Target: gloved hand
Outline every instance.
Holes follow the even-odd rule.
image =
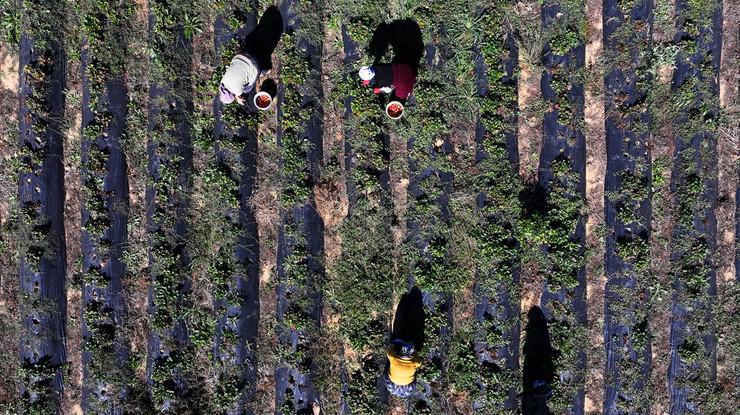
[[[392,92],[394,88],[390,87],[383,87],[381,88],[374,88],[374,92],[377,94],[378,94],[382,92],[387,94]]]

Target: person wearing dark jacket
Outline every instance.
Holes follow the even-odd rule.
[[[370,66],[364,66],[360,68],[359,73],[360,78],[365,86],[373,87],[376,94],[383,93],[392,93],[398,100],[406,100],[411,94],[416,81],[416,75],[410,65],[403,63],[395,63],[393,64],[378,64]]]

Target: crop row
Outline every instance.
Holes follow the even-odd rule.
[[[256,128],[261,119],[257,111],[240,105],[223,106],[216,100],[213,117],[207,107],[195,112],[194,120],[196,149],[203,151],[207,164],[195,172],[195,186],[204,193],[195,210],[194,225],[200,235],[190,237],[194,250],[200,253],[200,273],[208,288],[201,293],[199,301],[211,301],[211,306],[200,307],[201,313],[197,321],[196,349],[206,351],[204,357],[211,362],[214,377],[209,409],[218,413],[242,413],[252,408],[256,385],[256,342],[259,313],[259,247],[254,213],[249,202],[256,174]],[[242,36],[238,30],[254,20],[255,11],[250,8],[244,10],[232,4],[218,4],[214,25],[215,67],[211,79],[201,79],[195,89],[197,102],[210,104],[221,77],[234,55],[240,52]]]
[[[516,136],[517,81],[515,72],[518,51],[511,34],[505,30],[505,17],[509,3],[501,2],[494,8],[481,8],[480,32],[474,32],[473,57],[481,63],[481,68],[476,70],[483,86],[478,89],[479,110],[476,121],[475,148],[470,190],[476,195],[474,210],[476,220],[471,235],[477,245],[474,288],[475,320],[471,322],[475,334],[473,347],[464,343],[466,354],[475,356],[477,365],[461,372],[459,379],[468,383],[461,382],[460,389],[476,391],[471,400],[473,409],[495,413],[511,413],[516,411],[520,371],[519,360],[519,291],[520,245],[513,226],[521,217],[521,204],[518,198],[521,188],[517,175],[518,163]],[[464,328],[458,328],[457,332],[464,335]],[[475,384],[482,385],[476,390]]]
[[[330,278],[327,302],[340,314],[338,331],[343,340],[344,359],[343,368],[346,374],[341,399],[344,412],[379,414],[387,400],[387,393],[379,379],[385,368],[385,347],[390,320],[396,276],[392,252],[394,248],[391,227],[394,218],[389,183],[389,138],[379,101],[372,92],[360,86],[357,76],[358,66],[372,64],[372,57],[366,52],[375,28],[385,20],[387,11],[385,2],[342,2],[330,21],[341,34],[345,62],[331,76],[338,87],[334,99],[343,109],[346,182],[349,204],[348,215],[342,225],[342,257],[333,269]]]
[[[457,171],[456,188],[475,197],[457,209],[470,215],[469,236],[477,249],[469,254],[474,258],[474,284],[473,289],[474,319],[463,321],[455,329],[450,365],[452,388],[457,393],[468,394],[471,407],[480,412],[493,413],[515,413],[519,405],[517,396],[520,375],[519,354],[519,271],[521,258],[520,245],[514,228],[521,215],[521,204],[518,198],[522,186],[517,175],[518,163],[516,129],[517,81],[515,73],[518,51],[512,36],[506,29],[505,19],[510,2],[500,1],[491,6],[483,2],[476,4],[475,24],[471,25],[464,20],[455,22],[455,26],[476,28],[469,33],[459,33],[456,42],[466,44],[470,40],[471,48],[463,56],[460,78],[469,77],[476,80],[476,85],[467,84],[463,91],[476,87],[472,116],[475,129],[472,158],[465,162],[471,166],[470,172]],[[464,218],[464,214],[453,212],[453,217]]]
[[[288,22],[278,54],[281,65],[278,99],[279,104],[277,142],[281,150],[282,176],[281,225],[278,236],[277,314],[278,364],[275,375],[277,413],[286,414],[311,408],[318,397],[313,381],[312,347],[321,325],[322,306],[321,289],[323,282],[323,222],[317,212],[313,187],[319,175],[319,164],[322,157],[320,63],[322,25],[321,4],[302,0],[284,3],[283,18]]]
[[[188,231],[188,193],[192,183],[192,125],[186,114],[193,112],[191,74],[192,38],[186,34],[182,23],[195,4],[191,2],[170,3],[165,1],[151,1],[149,5],[149,34],[151,79],[149,101],[148,183],[147,190],[147,226],[150,239],[149,258],[151,315],[147,367],[151,398],[155,407],[163,411],[180,411],[188,407],[193,408],[193,402],[188,402],[188,396],[194,396],[193,385],[188,382],[194,375],[191,363],[198,334],[189,324],[192,307],[191,280],[189,271],[190,257],[187,249]]]
[[[82,25],[88,45],[82,56],[83,101],[82,122],[82,238],[83,268],[82,276],[83,292],[83,407],[91,411],[116,413],[122,410],[133,372],[122,328],[126,313],[123,297],[122,279],[126,271],[121,259],[124,247],[127,242],[127,222],[128,190],[127,163],[121,147],[121,140],[125,133],[126,104],[127,96],[124,81],[127,21],[132,18],[135,5],[131,2],[122,6],[115,2],[99,1],[86,13]]]
[[[715,269],[711,255],[716,249],[716,224],[713,202],[717,197],[717,172],[716,133],[720,122],[717,78],[719,69],[721,22],[719,1],[689,1],[677,3],[676,61],[672,89],[675,118],[673,124],[676,147],[671,189],[676,196],[676,220],[671,239],[671,276],[674,286],[670,337],[671,351],[671,364],[668,375],[671,413],[716,412],[721,394],[713,387],[716,368],[715,304],[717,291]]]
[[[65,343],[66,296],[65,289],[66,255],[63,218],[64,188],[64,173],[61,159],[63,137],[61,133],[65,102],[64,96],[66,59],[60,37],[56,33],[55,27],[62,19],[64,8],[63,2],[29,1],[21,2],[23,18],[20,45],[20,109],[19,116],[20,140],[18,180],[19,202],[18,228],[22,242],[20,265],[20,309],[21,317],[20,348],[20,388],[22,411],[26,413],[56,413],[59,409],[65,361]]]
[[[607,227],[605,272],[607,276],[605,330],[605,341],[607,354],[605,411],[609,413],[646,412],[650,404],[646,386],[651,362],[648,306],[649,258],[651,164],[647,146],[649,118],[647,103],[647,85],[649,81],[651,9],[651,1],[615,2],[604,4],[604,44],[607,69],[605,83],[606,93],[606,117],[607,171],[605,184],[606,200],[605,223]]]
[[[539,169],[539,186],[545,195],[543,207],[528,206],[526,218],[520,225],[520,230],[535,237],[543,248],[544,257],[539,261],[539,271],[547,275],[541,304],[546,317],[552,349],[553,395],[547,406],[555,413],[579,413],[583,411],[585,367],[586,325],[584,240],[585,236],[585,158],[583,75],[585,56],[585,1],[575,1],[545,2],[542,9],[543,29],[549,32],[549,41],[544,53],[545,68],[542,75],[542,94],[546,104],[543,123],[543,138]]]
[[[423,347],[418,352],[424,363],[417,373],[418,393],[412,399],[412,413],[437,413],[443,410],[437,397],[448,395],[447,364],[452,335],[453,295],[468,278],[463,270],[456,270],[452,253],[451,229],[452,219],[450,197],[454,177],[454,167],[448,160],[452,147],[448,133],[450,119],[445,117],[444,94],[452,89],[455,81],[453,73],[445,70],[451,65],[454,52],[446,38],[437,38],[437,32],[442,29],[443,11],[441,6],[431,6],[411,12],[410,16],[421,28],[423,40],[433,48],[433,54],[421,68],[415,90],[414,105],[409,104],[409,112],[402,123],[397,126],[397,133],[401,140],[408,142],[408,165],[409,173],[407,231],[404,247],[404,257],[400,268],[411,284],[418,286],[422,290],[425,314]],[[447,3],[444,8],[453,13],[452,4]],[[437,65],[431,65],[432,60],[437,60]]]

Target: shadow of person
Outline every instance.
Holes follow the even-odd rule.
[[[393,53],[391,63],[403,63],[409,65],[417,75],[420,63],[424,53],[424,48],[421,31],[419,26],[415,21],[408,19],[404,19],[380,24],[374,31],[373,36],[368,47],[368,53],[374,57],[374,64],[378,65],[385,55],[389,45],[391,46]]]
[[[284,24],[282,16],[278,7],[274,6],[269,6],[262,15],[256,28],[241,40],[241,49],[255,59],[258,65],[261,70],[267,70],[272,69],[272,65],[271,56],[275,49],[283,32]]]
[[[526,336],[523,348],[524,359],[523,370],[523,381],[522,408],[523,414],[538,415],[550,414],[546,401],[552,392],[550,386],[554,378],[553,361],[553,351],[551,347],[550,338],[546,319],[540,307],[534,306],[528,311],[528,322],[526,328]]]
[[[425,315],[423,303],[422,294],[418,287],[414,287],[412,290],[402,295],[395,314],[392,330],[392,339],[399,339],[408,343],[412,343],[418,352],[423,348],[424,341]]]

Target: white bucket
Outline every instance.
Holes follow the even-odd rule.
[[[398,101],[391,101],[386,105],[385,110],[387,116],[392,119],[396,120],[402,117],[405,110],[403,104],[402,104]],[[394,116],[391,112],[391,108],[392,106],[396,106],[400,107],[400,112],[399,112]]]
[[[253,100],[254,104],[257,109],[265,111],[269,109],[271,107],[273,99],[269,93],[262,91],[257,93],[256,93]],[[265,97],[270,100],[266,106],[260,106],[259,102],[265,100],[260,98]]]

